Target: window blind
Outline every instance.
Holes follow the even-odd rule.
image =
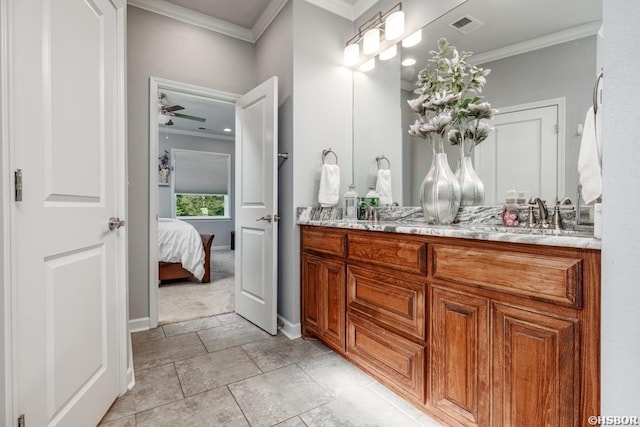
[[[194,151],[177,150],[173,152],[174,160],[174,192],[177,194],[204,194],[227,195],[229,192],[229,171],[230,155],[226,154]]]

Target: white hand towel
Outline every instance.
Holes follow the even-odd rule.
[[[379,196],[379,205],[392,205],[392,195],[391,172],[389,169],[379,169],[377,175],[376,187],[376,191]]]
[[[336,206],[339,200],[340,178],[340,171],[338,165],[332,164],[324,164],[321,171],[320,184],[318,199],[319,202],[322,207],[329,207]]]
[[[602,191],[601,156],[602,107],[600,105],[597,116],[594,114],[593,107],[590,107],[586,115],[579,154],[578,167],[582,189],[582,195],[586,204],[593,204],[601,197]]]

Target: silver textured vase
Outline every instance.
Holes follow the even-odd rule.
[[[455,174],[456,177],[460,186],[461,198],[461,206],[475,206],[483,204],[485,195],[484,186],[474,169],[471,157],[465,156],[460,159]]]
[[[424,179],[421,188],[421,203],[426,221],[433,224],[448,224],[452,223],[456,216],[460,205],[460,188],[459,183],[449,165],[446,153],[440,152],[435,152],[433,158],[432,165]]]

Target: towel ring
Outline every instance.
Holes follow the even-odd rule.
[[[337,166],[338,162],[338,157],[334,151],[330,148],[327,151],[326,149],[322,151],[322,163],[325,164],[325,160],[327,156],[327,155],[332,154],[335,158],[335,163]]]
[[[604,72],[602,69],[598,74],[595,82],[593,96],[593,108],[594,114],[596,114],[598,109],[598,91],[600,82],[603,78]]]
[[[384,155],[377,157],[376,158],[377,165],[379,171],[381,168],[381,161],[386,160],[386,161],[388,165],[388,169],[390,170],[390,162],[388,158]]]

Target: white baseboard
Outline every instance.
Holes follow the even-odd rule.
[[[279,315],[278,316],[278,320],[284,325],[280,328],[280,332],[288,338],[292,339],[301,338],[301,324],[299,323],[294,324],[290,322],[286,319]]]
[[[145,318],[130,319],[129,322],[129,332],[136,332],[140,331],[149,330],[150,326],[150,321],[149,317],[143,317]]]
[[[219,246],[212,246],[211,250],[215,250],[213,251],[220,250],[230,250],[230,245],[223,245]]]
[[[128,335],[128,345],[129,349],[128,354],[127,380],[127,389],[130,390],[135,386],[135,376],[133,364],[133,356],[132,343],[131,332]]]

